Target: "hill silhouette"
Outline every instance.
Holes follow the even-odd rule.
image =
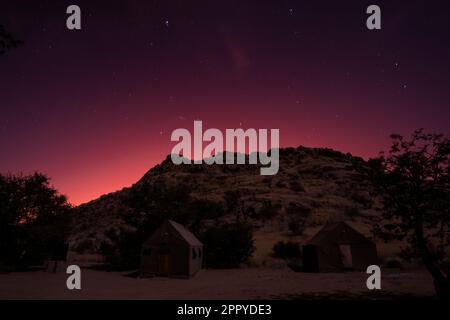
[[[152,168],[138,181],[130,187],[106,195],[76,208],[77,217],[70,240],[70,252],[69,259],[98,261],[106,252],[117,250],[119,245],[117,240],[121,235],[139,233],[140,239],[126,245],[139,247],[139,243],[165,218],[172,218],[184,224],[195,232],[209,225],[224,221],[244,221],[254,227],[255,233],[256,256],[264,260],[273,242],[281,238],[306,237],[328,221],[347,221],[358,225],[360,230],[367,233],[373,221],[379,217],[378,204],[370,183],[360,173],[358,169],[367,165],[364,159],[330,149],[318,148],[301,147],[280,149],[280,170],[275,176],[260,176],[259,165],[209,165],[205,164],[175,165],[171,162],[170,155],[161,163]]]

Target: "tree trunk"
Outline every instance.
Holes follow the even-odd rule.
[[[434,281],[434,285],[438,298],[445,301],[450,301],[450,279],[448,275],[444,274],[439,266],[437,259],[433,255],[429,249],[424,235],[423,226],[421,222],[416,223],[415,234],[418,247],[420,253],[425,266],[432,276]]]

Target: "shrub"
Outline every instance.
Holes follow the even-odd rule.
[[[290,202],[288,206],[285,210],[287,215],[300,215],[306,218],[307,217],[311,215],[312,209],[309,207],[303,204],[299,203]]]
[[[291,232],[296,235],[302,235],[304,232],[306,228],[306,221],[303,219],[297,216],[293,216],[295,217],[291,217],[289,223],[288,222],[288,227]]]
[[[284,182],[280,181],[279,181],[276,183],[276,187],[281,188],[285,188],[286,186],[286,184]]]
[[[105,258],[105,260],[112,270],[128,270],[135,269],[139,266],[140,254],[140,249],[142,244],[142,240],[136,232],[129,232],[122,230],[118,233],[116,233],[114,239],[110,239],[111,243],[104,241],[100,244],[100,252]]]
[[[347,216],[352,218],[360,215],[360,210],[356,207],[349,207],[345,208],[345,213]]]
[[[279,242],[275,244],[272,250],[275,257],[283,259],[294,259],[300,257],[301,254],[300,245],[297,243],[289,241],[287,242],[279,241]]]
[[[239,190],[227,190],[224,195],[224,199],[226,206],[227,213],[235,213],[240,210],[239,209],[240,204],[241,200],[241,196]]]
[[[373,203],[372,199],[369,196],[359,192],[355,191],[349,193],[349,197],[351,200],[364,206],[364,208],[369,209],[372,207]]]
[[[386,268],[395,269],[403,269],[403,265],[401,261],[399,259],[395,258],[390,258],[386,260],[385,264],[384,264]]]
[[[240,264],[248,262],[254,250],[253,232],[251,227],[249,225],[241,223],[231,223],[209,227],[200,237],[204,244],[205,261],[206,267],[217,268],[232,268],[239,267]]]
[[[272,203],[270,200],[264,202],[262,207],[255,218],[258,218],[263,220],[267,220],[272,218],[278,214],[280,209],[280,206],[278,205],[272,205]]]
[[[80,254],[82,254],[88,252],[93,249],[95,245],[93,240],[88,238],[88,239],[83,240],[76,245],[73,249],[76,252]]]
[[[263,178],[263,183],[267,185],[269,187],[271,187],[272,181],[272,177],[270,176]]]
[[[289,185],[291,190],[297,192],[304,192],[305,190],[302,185],[301,185],[299,181],[295,180],[291,180],[290,182],[289,180]]]

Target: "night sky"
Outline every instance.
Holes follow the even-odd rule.
[[[421,126],[432,132],[450,133],[450,6],[447,1],[242,1],[195,0],[173,1],[12,1],[0,0],[0,24],[22,41],[23,45],[0,56],[0,173],[29,173],[37,170],[50,175],[54,186],[76,205],[133,183],[154,165],[162,161],[174,145],[169,136],[175,128],[193,129],[193,119],[203,120],[204,128],[280,128],[280,146],[299,146],[328,147],[368,158],[388,147],[390,133],[407,134]],[[382,8],[382,30],[370,31],[366,28],[366,7],[376,3]],[[66,27],[66,6],[78,4],[82,11],[82,31],[69,31]]]

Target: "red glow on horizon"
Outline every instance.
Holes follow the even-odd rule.
[[[63,178],[57,172],[51,175],[52,181],[56,188],[62,193],[68,196],[69,202],[74,205],[79,205],[88,202],[108,193],[118,191],[125,187],[129,187],[140,179],[145,173],[156,165],[162,162],[170,153],[170,148],[161,148],[159,151],[155,151],[154,156],[147,159],[143,157],[130,157],[128,164],[121,161],[113,162],[107,167],[100,168],[92,167],[86,168],[88,173],[83,174],[81,171],[68,179]],[[356,156],[361,156],[366,159],[377,154],[368,148],[359,154],[355,154],[353,150],[333,148],[332,146],[323,143],[319,144],[310,143],[302,145],[306,147],[315,147],[332,148],[338,151],[344,152],[350,152]],[[297,148],[300,144],[293,145],[291,144],[281,144],[280,148],[293,147]],[[62,176],[67,176],[64,172]],[[289,141],[294,139],[285,139]],[[175,142],[169,142],[173,145]]]

